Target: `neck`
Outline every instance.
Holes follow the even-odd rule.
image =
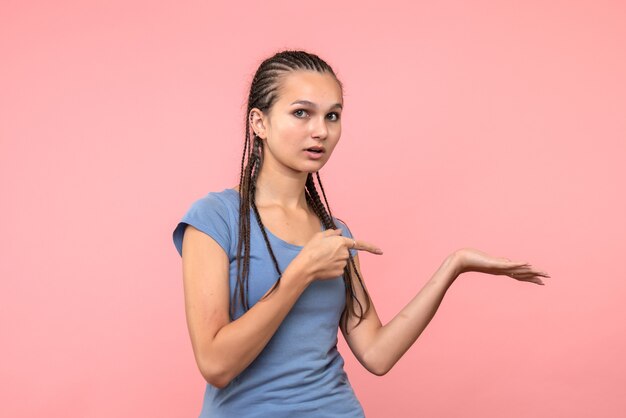
[[[307,172],[290,173],[286,175],[273,170],[271,166],[264,164],[259,174],[256,185],[256,194],[255,198],[257,206],[266,206],[277,205],[287,209],[305,209],[308,207],[305,195],[305,185],[307,176]]]

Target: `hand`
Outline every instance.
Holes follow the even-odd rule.
[[[532,267],[529,263],[520,261],[513,261],[507,258],[489,256],[488,254],[472,248],[463,248],[455,252],[455,256],[457,261],[457,269],[458,273],[474,271],[497,275],[507,275],[517,280],[535,283],[541,285],[545,285],[540,276],[546,277],[550,277],[547,273]]]
[[[349,249],[354,249],[367,251],[376,254],[382,254],[382,250],[371,244],[361,241],[341,236],[342,229],[328,229],[324,231],[316,233],[313,237],[303,248],[298,255],[293,261],[301,267],[306,275],[311,281],[317,279],[328,279],[335,278],[342,275],[345,267],[349,258]]]

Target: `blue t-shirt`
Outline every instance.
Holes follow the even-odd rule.
[[[317,280],[311,283],[301,295],[268,343],[255,360],[224,388],[220,389],[207,383],[200,417],[275,418],[324,418],[364,418],[364,412],[343,369],[344,361],[336,346],[340,317],[345,305],[345,289],[343,279],[340,275],[337,279]],[[188,223],[209,235],[225,250],[230,262],[230,289],[231,301],[235,288],[237,271],[236,260],[238,232],[239,194],[235,189],[226,189],[220,192],[211,192],[193,203],[174,230],[173,239],[178,252],[182,255],[183,234]],[[253,306],[271,287],[278,278],[253,210],[250,214],[250,246],[249,307]],[[282,273],[303,248],[280,239],[265,228],[270,243]],[[342,236],[353,237],[346,225],[334,218],[336,225],[343,230]],[[238,302],[234,320],[244,314]],[[358,251],[350,249],[353,256]],[[325,229],[320,222],[320,231]]]

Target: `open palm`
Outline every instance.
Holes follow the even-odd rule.
[[[460,273],[473,271],[496,275],[507,275],[517,280],[531,282],[541,285],[545,284],[540,277],[550,277],[547,273],[535,268],[529,263],[522,261],[513,261],[507,258],[491,256],[481,251],[471,248],[463,248],[456,251],[458,258],[458,267]]]

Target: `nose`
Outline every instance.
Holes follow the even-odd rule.
[[[328,129],[325,118],[323,117],[322,116],[321,121],[319,118],[311,119],[315,121],[316,122],[312,122],[312,136],[319,139],[324,140],[328,135]]]

